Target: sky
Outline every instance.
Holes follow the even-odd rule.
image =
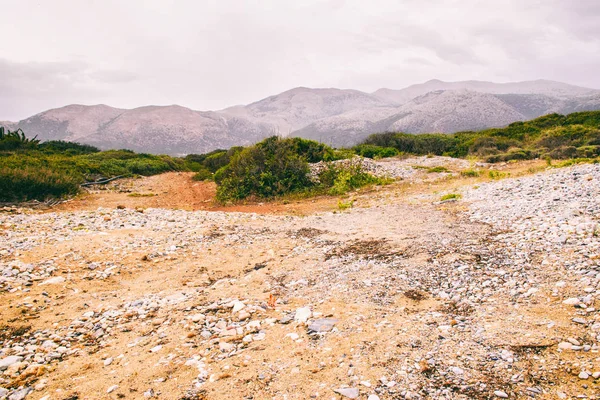
[[[350,88],[371,92],[382,87],[397,89],[432,79],[454,81],[475,79],[499,82],[547,79],[600,89],[600,0],[594,0],[347,0],[214,0],[0,0],[0,120],[16,121],[45,110],[70,104],[105,104],[122,108],[177,104],[198,110],[215,110],[238,104],[246,104],[298,86]]]

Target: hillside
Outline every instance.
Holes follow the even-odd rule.
[[[468,81],[452,82],[445,82],[440,80],[434,79],[421,84],[412,85],[404,89],[396,90],[383,88],[374,92],[373,95],[391,102],[398,104],[403,104],[415,98],[434,91],[449,90],[466,90],[494,94],[535,94],[561,98],[567,98],[590,95],[600,91],[591,89],[548,80],[541,80],[505,83],[498,83],[472,80]]]
[[[298,136],[322,141],[338,146],[351,146],[370,134],[390,130],[402,130],[409,133],[434,132],[444,133],[501,126],[555,112],[566,114],[571,112],[600,109],[600,91],[544,80],[501,84],[475,81],[447,82],[434,80],[400,90],[382,89],[370,94],[355,90],[295,88],[250,104],[232,107],[217,111],[197,111],[179,106],[148,106],[127,110],[101,105],[90,106],[72,105],[43,112],[16,123],[4,123],[13,128],[20,127],[30,136],[37,136],[43,140],[59,140],[76,141],[97,146],[102,149],[127,148],[135,151],[173,154],[203,153],[219,148],[250,144],[274,134]]]

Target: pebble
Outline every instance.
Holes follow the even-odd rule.
[[[306,323],[308,319],[312,316],[312,312],[310,308],[308,307],[297,308],[294,318],[295,321],[302,323]]]
[[[55,277],[48,279],[41,283],[39,284],[42,285],[49,285],[60,284],[65,282],[65,279],[66,278],[58,276],[60,277]]]
[[[0,371],[4,371],[5,370],[12,365],[22,361],[24,357],[18,356],[9,356],[2,359],[0,359]]]
[[[119,386],[117,385],[113,385],[109,387],[106,392],[109,393],[111,393],[116,390]]]
[[[338,389],[334,389],[334,393],[335,392],[346,398],[352,399],[356,399],[359,398],[359,389],[357,388],[342,388]]]
[[[308,327],[309,333],[325,333],[331,331],[335,325],[338,321],[337,319],[329,318],[324,319],[318,319],[313,321]]]
[[[503,391],[499,390],[494,391],[494,393],[495,397],[503,398],[508,398],[508,394]]]
[[[8,400],[22,400],[26,398],[33,390],[33,388],[29,387],[24,387],[26,388],[19,389],[14,392],[10,395],[8,396]]]

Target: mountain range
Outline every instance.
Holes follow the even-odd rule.
[[[297,136],[321,141],[337,147],[354,145],[372,133],[387,131],[400,131],[410,133],[441,132],[445,133],[505,126],[513,122],[530,119],[553,112],[565,113],[600,109],[600,90],[585,88],[554,81],[542,80],[508,83],[498,83],[479,81],[445,82],[438,80],[430,81],[397,90],[383,88],[369,94],[358,90],[295,88],[247,105],[236,106],[216,111],[197,111],[177,105],[165,106],[146,106],[133,109],[123,109],[100,105],[71,105],[46,111],[17,122],[0,122],[10,129],[21,128],[30,137],[36,136],[42,140],[67,140],[94,145],[102,149],[126,148],[141,152],[173,154],[203,153],[219,148],[251,144],[271,135]]]

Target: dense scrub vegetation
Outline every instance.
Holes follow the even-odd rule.
[[[453,134],[424,134],[384,133],[371,135],[361,144],[354,148],[358,154],[380,156],[391,148],[401,153],[423,155],[430,154],[456,157],[477,156],[491,162],[538,158],[565,159],[579,157],[595,157],[600,155],[600,111],[589,111],[566,115],[552,114],[524,122],[515,122],[504,128],[497,128],[474,132],[460,132]]]
[[[50,198],[76,194],[81,183],[115,176],[151,175],[169,171],[194,171],[194,180],[213,180],[218,184],[217,197],[220,202],[236,201],[249,198],[270,198],[293,194],[311,194],[326,193],[337,195],[365,185],[385,183],[355,166],[330,164],[316,179],[309,177],[309,163],[338,160],[358,155],[369,158],[382,158],[405,154],[427,155],[431,154],[458,157],[474,156],[492,162],[537,158],[558,159],[592,158],[600,156],[600,110],[566,115],[552,114],[529,121],[513,123],[504,128],[489,129],[477,132],[460,132],[453,134],[424,134],[384,133],[371,135],[362,143],[350,149],[333,149],[323,144],[305,139],[272,137],[252,146],[217,150],[204,154],[192,154],[179,158],[161,155],[137,154],[128,150],[101,151],[92,146],[60,141],[39,142],[36,138],[27,138],[21,130],[13,132],[0,128],[0,202]]]
[[[137,154],[128,150],[120,150],[102,151],[92,146],[60,141],[52,141],[41,143],[34,139],[28,139],[21,131],[11,132],[1,128],[0,133],[0,202],[8,202],[34,200],[43,200],[77,194],[80,184],[109,177],[139,175],[152,175],[168,171],[189,170],[186,160],[161,155]]]
[[[255,145],[235,154],[228,165],[218,170],[215,174],[214,178],[218,185],[217,198],[220,202],[235,201],[253,197],[260,198],[270,198],[293,194],[309,194],[328,193],[334,195],[341,194],[353,189],[370,184],[386,183],[384,181],[362,171],[359,166],[344,167],[339,165],[330,165],[320,173],[318,179],[311,179],[309,175],[309,162],[332,161],[336,159],[336,152],[327,146],[313,141],[297,138],[288,138],[270,137]]]

